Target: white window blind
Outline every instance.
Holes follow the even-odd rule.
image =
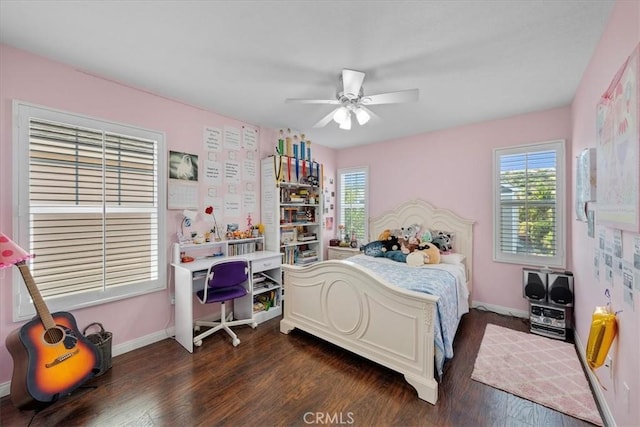
[[[565,267],[565,241],[564,200],[565,188],[564,141],[553,142],[494,150],[494,257],[496,261],[545,266]]]
[[[338,171],[339,179],[339,213],[338,224],[344,225],[347,239],[351,237],[352,231],[360,242],[365,244],[368,240],[368,171],[365,167],[356,169],[342,170]]]
[[[22,106],[18,130],[20,146],[17,169],[27,174],[24,203],[28,208],[18,219],[21,245],[37,256],[29,264],[35,282],[50,309],[70,310],[165,288],[164,227],[162,195],[159,185],[164,163],[162,134],[29,106]],[[30,298],[24,286],[19,286],[18,318],[29,316],[32,310]]]

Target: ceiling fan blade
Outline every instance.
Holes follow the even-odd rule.
[[[315,104],[329,104],[336,105],[340,104],[340,101],[336,99],[312,99],[292,98],[288,98],[284,101],[287,103],[292,103]]]
[[[380,117],[371,110],[363,105],[361,105],[358,107],[364,110],[368,113],[370,117],[370,121],[375,122],[379,121],[382,119]]]
[[[346,69],[343,69],[342,74],[343,88],[344,94],[351,98],[355,98],[359,95],[365,75],[365,73],[358,71]],[[351,94],[352,96],[347,95]]]
[[[418,100],[419,96],[419,89],[410,89],[407,90],[370,95],[364,96],[361,101],[362,104],[369,105],[399,103],[414,102]]]
[[[318,128],[326,126],[333,118],[334,113],[338,109],[334,109],[324,117],[315,124],[314,123],[313,128]]]

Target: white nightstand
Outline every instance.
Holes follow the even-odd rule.
[[[358,255],[360,252],[358,248],[332,246],[328,247],[328,260],[339,260],[348,258],[355,255]]]

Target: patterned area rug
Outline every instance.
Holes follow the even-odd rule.
[[[475,380],[580,419],[602,426],[602,420],[573,344],[536,335],[517,331],[491,324],[487,325],[471,378]]]

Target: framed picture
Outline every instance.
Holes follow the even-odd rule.
[[[169,151],[169,178],[172,179],[194,182],[198,182],[198,156],[194,154],[182,153],[183,152]]]
[[[639,97],[640,43],[617,73],[598,105],[597,116],[597,183],[598,223],[613,228],[634,232],[640,232],[640,123]]]
[[[325,228],[328,230],[332,230],[333,228],[333,224],[334,220],[333,217],[326,217],[325,222]]]

